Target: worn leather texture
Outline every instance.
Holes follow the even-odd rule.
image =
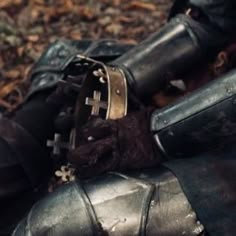
[[[30,77],[32,82],[29,92],[28,97],[35,93],[35,92],[47,89],[53,87],[59,80],[64,78],[66,68],[75,57],[78,53],[79,54],[99,60],[106,62],[107,61],[117,58],[125,52],[132,48],[132,45],[121,44],[114,40],[100,40],[96,41],[88,40],[75,41],[69,40],[59,40],[50,45],[44,52],[39,60],[32,69]]]
[[[50,169],[49,161],[45,153],[42,148],[39,144],[29,133],[16,123],[5,118],[0,118],[0,134],[1,134],[0,138],[7,144],[10,149],[11,150],[7,152],[13,154],[14,158],[17,158],[18,162],[25,172],[30,182],[32,187],[36,187],[48,178],[49,173]]]

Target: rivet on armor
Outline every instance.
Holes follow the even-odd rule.
[[[94,137],[90,136],[86,139],[90,142],[93,141],[95,140]]]
[[[39,83],[39,86],[43,86],[48,83],[46,82],[48,81],[43,80],[42,79]]]
[[[118,95],[122,94],[121,93],[119,89],[116,89],[116,94]]]
[[[67,56],[68,54],[69,53],[65,50],[63,48],[60,52],[59,50],[58,56],[63,58]]]
[[[56,59],[52,60],[50,64],[54,66],[59,65],[60,64],[60,60],[58,58],[54,58]]]

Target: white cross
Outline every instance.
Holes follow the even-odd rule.
[[[53,140],[48,140],[47,143],[47,147],[53,147],[53,154],[55,155],[59,155],[62,148],[63,149],[70,149],[70,145],[69,143],[65,143],[61,141],[61,135],[56,133],[54,136],[54,140],[52,141]]]
[[[107,102],[101,101],[101,93],[102,92],[94,90],[96,91],[93,92],[93,98],[91,98],[87,97],[85,101],[85,104],[91,106],[92,106],[92,108],[91,115],[98,116],[99,114],[100,108],[103,109],[107,109],[108,105],[107,106]]]

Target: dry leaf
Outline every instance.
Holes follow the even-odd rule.
[[[3,57],[0,57],[0,69],[4,68],[5,62],[4,64],[4,60],[1,58]]]
[[[24,52],[24,47],[18,47],[17,49],[17,53],[20,58],[23,54]]]
[[[8,7],[22,4],[24,2],[21,0],[1,0],[0,3],[0,8],[7,8]]]
[[[138,1],[131,1],[129,5],[128,4],[127,9],[140,9],[152,11],[156,11],[157,10],[157,6],[151,3],[149,3]]]
[[[113,23],[109,25],[108,25],[105,30],[108,32],[113,34],[114,35],[118,35],[123,28],[121,24],[117,23]]]
[[[83,19],[92,20],[95,18],[95,14],[93,10],[94,9],[92,9],[88,7],[80,7],[79,10],[78,14],[80,14],[80,15]]]
[[[27,35],[27,40],[31,42],[37,42],[39,40],[39,36],[37,35],[29,35],[28,37]]]
[[[120,16],[118,19],[119,22],[124,23],[131,23],[135,20],[133,18],[124,16]]]
[[[70,35],[70,38],[76,40],[80,40],[81,38],[81,34],[79,30],[75,30],[71,31],[69,35]]]
[[[3,72],[3,76],[10,79],[17,79],[20,75],[21,74],[19,70],[15,69],[11,69],[13,70],[5,71]]]
[[[6,97],[8,95],[18,86],[20,82],[18,81],[13,81],[11,82],[10,82],[2,86],[1,85],[0,92],[0,98],[2,98],[2,99]]]
[[[120,39],[119,41],[122,43],[127,44],[136,45],[138,42],[134,39]]]

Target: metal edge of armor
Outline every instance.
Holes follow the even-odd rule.
[[[184,157],[191,156],[208,151],[213,151],[221,150],[226,146],[235,141],[236,133],[235,105],[236,93],[236,87],[235,83],[236,79],[236,70],[233,70],[221,78],[213,81],[189,95],[184,97],[178,101],[160,110],[156,110],[152,115],[151,122],[151,131],[153,132],[156,142],[165,155],[171,157]]]

